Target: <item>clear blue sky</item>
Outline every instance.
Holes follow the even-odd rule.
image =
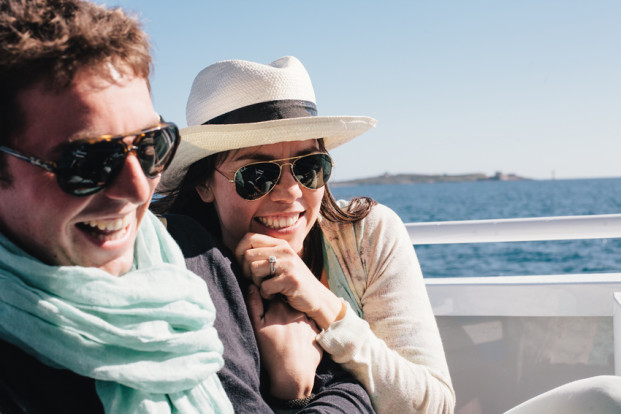
[[[332,152],[336,162],[334,177],[339,180],[391,173],[455,174],[479,172],[490,175],[500,171],[538,178],[621,177],[621,0],[558,0],[344,1],[335,0],[303,1],[109,0],[107,6],[119,5],[138,12],[153,43],[155,70],[151,81],[156,108],[165,118],[186,127],[185,106],[193,78],[204,67],[219,60],[243,59],[266,63],[286,55],[294,55],[304,63],[313,81],[320,115],[368,115],[379,120],[377,128]]]

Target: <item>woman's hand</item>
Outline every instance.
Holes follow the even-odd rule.
[[[292,249],[287,241],[256,233],[248,233],[240,242],[236,248],[235,255],[243,270],[244,275],[250,278],[255,285],[260,289],[261,296],[266,299],[272,299],[278,294],[284,295],[292,308],[304,313],[316,322],[321,329],[326,329],[335,321],[341,312],[342,306],[340,299],[336,296],[317,279],[296,252]],[[270,264],[268,260],[273,255],[276,259],[274,274],[270,273]]]
[[[318,330],[313,321],[307,318],[305,314],[293,309],[281,300],[277,298],[267,302],[264,307],[263,300],[256,286],[250,285],[248,295],[248,304],[249,312],[261,354],[261,362],[268,372],[270,379],[270,392],[272,396],[285,400],[305,398],[311,394],[315,378],[315,373],[323,352],[315,340]]]

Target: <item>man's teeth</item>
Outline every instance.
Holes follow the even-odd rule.
[[[107,220],[93,220],[84,223],[89,227],[96,228],[101,231],[116,231],[120,230],[124,228],[129,224],[130,220],[130,216],[128,215],[122,218]]]
[[[262,217],[258,217],[257,220],[267,227],[274,229],[278,229],[287,227],[291,226],[295,224],[299,218],[299,214],[291,216],[280,216]]]

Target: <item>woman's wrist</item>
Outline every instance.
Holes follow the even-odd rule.
[[[332,297],[327,301],[325,305],[312,314],[307,315],[312,319],[313,319],[319,328],[323,330],[327,329],[331,324],[344,318],[346,313],[347,307],[345,301],[332,294]]]

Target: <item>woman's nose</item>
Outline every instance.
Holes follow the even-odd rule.
[[[302,196],[302,190],[299,183],[295,178],[292,172],[290,163],[281,165],[281,175],[278,182],[274,188],[270,193],[270,196],[273,201],[277,201],[292,202]]]

